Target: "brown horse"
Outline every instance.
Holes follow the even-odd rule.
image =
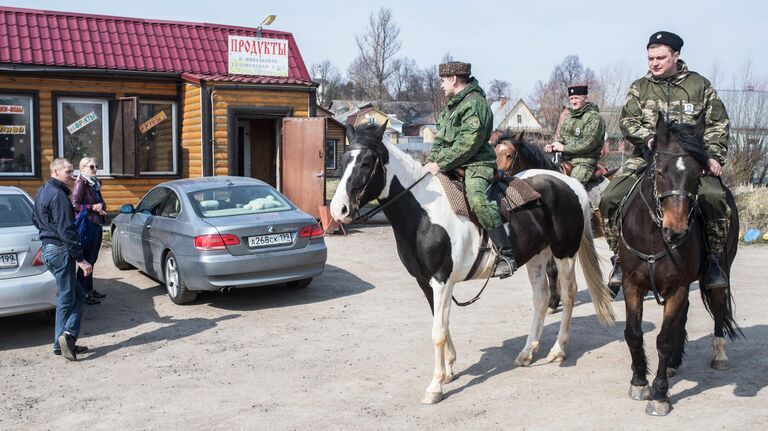
[[[662,116],[658,119],[654,146],[647,158],[648,165],[622,204],[619,212],[621,231],[620,261],[624,276],[623,289],[626,312],[625,339],[630,350],[632,361],[631,398],[637,400],[649,400],[645,412],[651,415],[667,415],[671,409],[668,393],[668,376],[674,375],[682,362],[686,337],[685,327],[689,305],[689,285],[698,279],[702,298],[707,309],[714,318],[714,355],[710,367],[721,370],[728,369],[724,333],[733,339],[742,334],[732,314],[732,301],[730,288],[709,289],[701,283],[703,267],[707,262],[702,218],[697,208],[699,179],[708,169],[708,156],[703,142],[704,123],[702,114],[696,127],[689,125],[667,124]],[[659,304],[663,304],[663,322],[656,342],[659,358],[656,376],[650,389],[647,381],[648,366],[643,344],[642,319],[643,301],[648,291],[653,292]],[[726,200],[731,209],[730,226],[726,244],[726,263],[722,268],[728,276],[737,249],[738,215],[733,196],[726,188]]]

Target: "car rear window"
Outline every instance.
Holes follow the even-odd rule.
[[[26,196],[14,194],[12,195],[0,195],[0,228],[26,226],[33,225],[32,217],[33,211],[33,206]]]
[[[278,192],[269,186],[230,186],[189,193],[188,195],[193,207],[199,216],[204,218],[266,213],[292,210],[294,208],[290,202]]]

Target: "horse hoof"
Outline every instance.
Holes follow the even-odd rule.
[[[549,363],[556,362],[560,362],[564,361],[566,357],[565,352],[559,351],[555,352],[550,352],[547,358],[547,359]]]
[[[532,356],[521,353],[516,359],[515,362],[518,366],[524,366],[526,367],[532,364],[533,360]]]
[[[667,367],[667,376],[668,378],[675,377],[678,373],[678,369],[669,367],[668,369]]]
[[[724,359],[712,359],[711,364],[710,362],[710,367],[717,370],[728,370],[730,367],[729,363],[727,359],[723,360]]]
[[[549,315],[553,314],[557,312],[557,308],[548,307],[546,313]]]
[[[647,400],[650,394],[649,390],[648,385],[638,386],[630,385],[629,396],[632,400],[636,400],[640,401],[643,400]]]
[[[653,416],[665,416],[669,414],[672,408],[670,402],[668,401],[651,400],[648,403],[645,410],[646,414]]]
[[[452,374],[446,374],[443,379],[442,383],[445,384],[452,382],[455,378],[455,375],[451,373]]]
[[[422,403],[425,404],[435,404],[441,401],[442,399],[442,392],[426,392],[424,398],[422,399]]]

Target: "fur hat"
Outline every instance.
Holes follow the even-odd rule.
[[[439,77],[456,76],[471,76],[471,64],[457,61],[453,61],[439,65]]]
[[[576,84],[578,85],[573,85],[568,87],[568,96],[581,95],[585,96],[588,95],[588,86],[583,84]]]
[[[673,33],[665,31],[660,31],[651,35],[647,44],[647,48],[654,44],[660,44],[668,46],[675,52],[679,52],[684,44],[683,39],[679,36]]]

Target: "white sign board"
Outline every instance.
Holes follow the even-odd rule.
[[[90,113],[78,120],[67,126],[67,130],[68,130],[70,134],[73,134],[97,119],[95,112],[91,111]]]
[[[281,39],[269,39],[243,36],[229,35],[228,44],[228,73],[231,74],[288,77],[288,41]]]

